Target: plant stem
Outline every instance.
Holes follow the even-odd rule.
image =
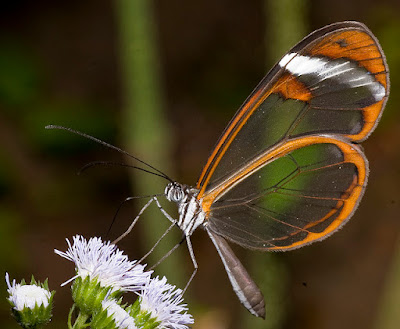
[[[72,322],[71,324],[72,315],[75,309],[75,304],[72,305],[74,306],[72,306],[68,316],[68,320],[67,325],[68,323],[68,329],[72,329]]]
[[[164,98],[161,85],[159,52],[157,48],[156,25],[153,12],[152,1],[144,0],[118,0],[116,4],[116,13],[119,27],[122,85],[123,90],[122,133],[124,147],[135,155],[170,175],[171,151],[172,142],[168,125],[163,109]],[[159,236],[163,234],[166,228],[167,221],[157,208],[152,206],[142,216],[141,222],[144,228],[142,233],[145,250],[149,249]],[[132,170],[131,177],[136,195],[142,195],[155,194],[164,191],[167,181],[154,176],[136,172]],[[182,250],[174,253],[168,260],[157,267],[156,271],[166,276],[176,284],[182,286],[183,279],[180,271],[175,270],[182,267]],[[162,245],[151,254],[146,262],[155,263],[172,247],[179,238],[175,232],[170,232]]]
[[[86,323],[89,317],[89,315],[81,312],[78,315],[72,328],[74,329],[78,329],[85,328],[89,325]]]

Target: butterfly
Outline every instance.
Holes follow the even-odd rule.
[[[389,95],[389,75],[386,60],[378,41],[363,23],[346,21],[329,25],[311,33],[284,55],[259,84],[239,109],[219,139],[206,164],[195,187],[191,187],[173,182],[168,185],[165,192],[167,199],[177,203],[179,215],[178,225],[188,239],[197,227],[201,226],[205,229],[218,251],[234,290],[242,304],[253,314],[265,318],[264,296],[233,252],[226,240],[250,249],[265,251],[287,251],[324,239],[342,227],[354,213],[365,191],[368,175],[368,161],[358,144],[366,139],[375,128],[381,116]]]
[[[195,269],[188,283],[192,280],[198,268],[190,238],[199,226],[206,231],[217,250],[233,288],[240,301],[253,315],[265,318],[265,305],[262,293],[232,250],[227,240],[245,248],[263,251],[288,251],[322,240],[334,233],[348,221],[358,206],[366,188],[369,170],[367,160],[359,144],[369,136],[379,121],[389,95],[389,72],[385,57],[377,39],[363,23],[346,21],[329,25],[311,33],[284,55],[262,80],[236,113],[222,134],[207,161],[196,185],[192,186],[177,183],[159,170],[139,159],[132,157],[169,181],[165,189],[165,198],[177,204],[179,217],[177,221],[164,211],[155,197],[141,210],[141,214],[153,199],[167,218],[183,232]]]

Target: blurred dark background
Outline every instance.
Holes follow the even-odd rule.
[[[107,232],[119,205],[128,196],[162,193],[166,181],[119,166],[94,167],[77,176],[80,168],[91,161],[102,160],[133,164],[125,156],[81,137],[61,131],[43,129],[47,124],[59,124],[83,131],[120,147],[148,161],[180,182],[194,185],[211,149],[225,126],[247,96],[270,68],[287,50],[308,33],[327,24],[344,20],[357,20],[365,23],[378,38],[386,54],[391,74],[391,96],[379,126],[363,146],[370,163],[369,186],[357,212],[344,229],[325,241],[289,253],[259,254],[235,248],[263,291],[267,305],[266,321],[255,319],[242,308],[231,288],[218,255],[204,232],[195,232],[193,243],[200,269],[186,296],[186,300],[195,319],[194,328],[256,328],[381,329],[398,328],[400,321],[398,306],[400,299],[400,109],[400,4],[398,0],[315,1],[285,0],[265,1],[213,0],[191,1],[100,0],[76,1],[2,1],[0,8],[0,251],[1,276],[7,271],[19,281],[34,274],[39,281],[49,277],[50,287],[57,290],[53,321],[48,328],[64,327],[71,302],[69,287],[58,287],[74,274],[73,265],[55,255],[53,249],[66,250],[65,239],[77,234],[113,239],[123,232],[143,204],[141,200],[124,204],[111,231]],[[169,224],[159,212],[150,209],[132,233],[120,245],[132,259],[140,258]],[[166,275],[173,284],[183,287],[193,268],[184,246],[157,268],[157,275]],[[17,328],[9,314],[4,280],[0,280],[0,327]],[[179,231],[174,233],[147,262],[154,263],[170,245],[179,240]]]

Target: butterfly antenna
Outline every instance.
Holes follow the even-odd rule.
[[[67,127],[55,125],[48,125],[44,128],[47,129],[55,129],[64,130],[69,132],[83,137],[98,143],[111,149],[113,149],[139,162],[157,172],[163,177],[169,181],[172,182],[174,181],[168,176],[164,173],[151,165],[142,160],[115,146],[99,139],[85,133]]]
[[[139,170],[156,176],[163,178],[168,180],[168,178],[163,175],[151,171],[141,167],[135,166],[129,164],[121,163],[106,161],[94,161],[85,165],[78,171],[78,175],[79,175],[88,169],[92,167],[101,165],[102,166],[115,166],[126,167]]]

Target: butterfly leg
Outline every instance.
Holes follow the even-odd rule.
[[[194,269],[183,291],[183,295],[184,294],[191,282],[196,274],[198,269],[198,265],[195,257],[192,245],[190,238],[190,236],[186,236],[187,247],[188,247],[189,252],[194,268]]]
[[[148,269],[151,270],[155,268],[156,267],[169,256],[173,253],[172,252],[176,250],[185,240],[185,236],[183,236],[183,238],[172,248],[155,264]],[[173,227],[173,226],[174,225],[170,226]],[[149,253],[150,255],[150,252]]]
[[[129,234],[132,230],[138,220],[143,213],[150,205],[154,200],[152,197],[139,212],[135,219],[133,220],[131,224],[125,232],[112,242],[114,244],[118,243],[121,240]]]
[[[151,201],[155,201],[159,209],[164,216],[172,223],[163,234],[156,242],[152,247],[139,261],[139,263],[140,263],[151,254],[164,237],[170,232],[172,228],[176,225],[177,221],[174,219],[163,209],[156,196],[154,196],[151,200]],[[164,260],[176,249],[177,249],[184,239],[182,239],[182,241],[177,244],[166,254],[154,265],[153,265],[151,269],[155,268],[158,265]]]
[[[152,247],[139,261],[139,263],[140,263],[151,254],[164,237],[168,234],[175,225],[175,223],[172,223],[166,230],[163,234],[156,242]],[[167,256],[164,255],[156,264],[152,266],[152,268],[156,267],[158,264],[162,262],[165,258],[169,256],[169,254],[177,248],[180,244],[180,243],[175,246],[166,254]]]
[[[176,224],[177,222],[178,221],[174,219],[168,214],[169,213],[165,211],[159,202],[157,198],[157,197],[154,196],[153,199],[156,203],[158,207],[161,212],[171,223]]]

